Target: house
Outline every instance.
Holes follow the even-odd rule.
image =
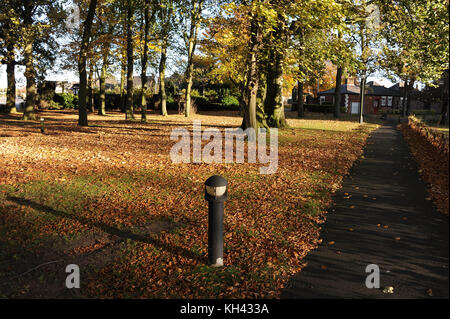
[[[374,81],[366,82],[366,89],[364,101],[364,114],[377,114],[380,108],[386,108],[386,107],[395,109],[401,107],[402,96],[401,83],[388,88]],[[359,114],[360,92],[360,87],[359,82],[357,82],[355,78],[349,78],[345,80],[345,84],[341,84],[341,104],[345,109],[347,113],[355,114]],[[334,104],[335,96],[335,87],[318,93],[319,103],[321,104],[325,103]]]
[[[79,83],[73,83],[70,89],[74,95],[78,95],[79,89]]]
[[[49,93],[59,93],[57,94],[64,93],[69,93],[78,94],[78,88],[79,84],[76,82],[62,81],[58,81],[44,80],[38,84],[38,93],[42,95],[43,96]]]
[[[155,83],[154,76],[152,75],[147,75],[147,88],[152,92],[153,92],[155,87]],[[142,85],[141,76],[133,76],[133,89],[138,89],[142,88]],[[126,85],[125,86],[126,88]]]
[[[116,78],[117,77],[111,76],[105,78],[105,90],[113,90],[117,87],[119,87],[119,83]],[[94,87],[100,88],[100,82],[98,78],[97,78],[94,83]]]
[[[67,81],[56,81],[55,92],[56,93],[67,93],[70,88],[72,84],[73,83],[71,83]]]

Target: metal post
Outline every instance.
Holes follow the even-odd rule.
[[[205,183],[205,199],[209,202],[208,215],[208,264],[214,267],[219,267],[223,266],[223,248],[224,244],[223,235],[224,205],[224,203],[227,198],[227,181],[221,176],[213,175]]]
[[[40,131],[41,129],[41,133],[44,133],[44,118],[41,117],[40,120],[41,126]]]

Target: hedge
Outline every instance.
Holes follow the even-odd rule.
[[[335,105],[326,103],[328,104],[323,103],[325,104],[304,104],[304,110],[308,112],[319,113],[334,113],[335,107]],[[342,105],[340,109],[341,113],[345,113],[345,107],[343,106]]]
[[[77,109],[78,107],[78,96],[70,93],[55,93],[53,97],[53,101],[61,105],[63,109]]]
[[[408,116],[408,127],[418,135],[420,136],[433,146],[438,152],[442,152],[448,156],[449,152],[449,135],[440,132],[429,127],[422,122],[414,116]]]

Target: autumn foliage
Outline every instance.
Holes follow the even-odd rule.
[[[192,122],[179,114],[164,118],[149,114],[148,123],[124,121],[120,112],[107,118],[93,115],[90,127],[77,127],[77,113],[46,112],[46,132],[41,134],[38,122],[23,122],[11,117],[0,121],[0,297],[68,297],[127,298],[276,298],[290,277],[303,268],[303,257],[320,242],[319,234],[332,193],[338,189],[343,177],[360,154],[368,134],[374,126],[341,121],[304,120],[288,119],[291,128],[279,132],[279,168],[275,175],[259,175],[259,164],[173,164],[170,160],[170,130],[182,126],[192,130]],[[207,204],[204,198],[204,181],[213,174],[223,175],[229,182],[229,199],[225,205],[225,234],[224,267],[216,269],[207,266]],[[63,279],[55,279],[56,274],[64,274],[64,266],[70,263],[80,264],[83,277],[79,291],[60,290]],[[241,117],[230,116],[194,115],[205,124],[219,128],[240,126]]]
[[[427,126],[411,115],[408,120],[408,124],[404,124],[400,126],[404,137],[408,143],[412,154],[414,155],[419,167],[419,172],[423,179],[428,184],[430,196],[439,211],[447,216],[449,212],[449,135],[438,131],[432,128]]]

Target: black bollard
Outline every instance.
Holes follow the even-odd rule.
[[[40,131],[41,129],[41,133],[44,133],[44,118],[41,117],[40,120],[41,126]]]
[[[223,237],[224,203],[227,198],[227,180],[220,176],[214,175],[207,179],[205,183],[205,199],[209,202],[208,215],[208,264],[214,267],[219,267],[223,266],[223,248],[224,244]]]

